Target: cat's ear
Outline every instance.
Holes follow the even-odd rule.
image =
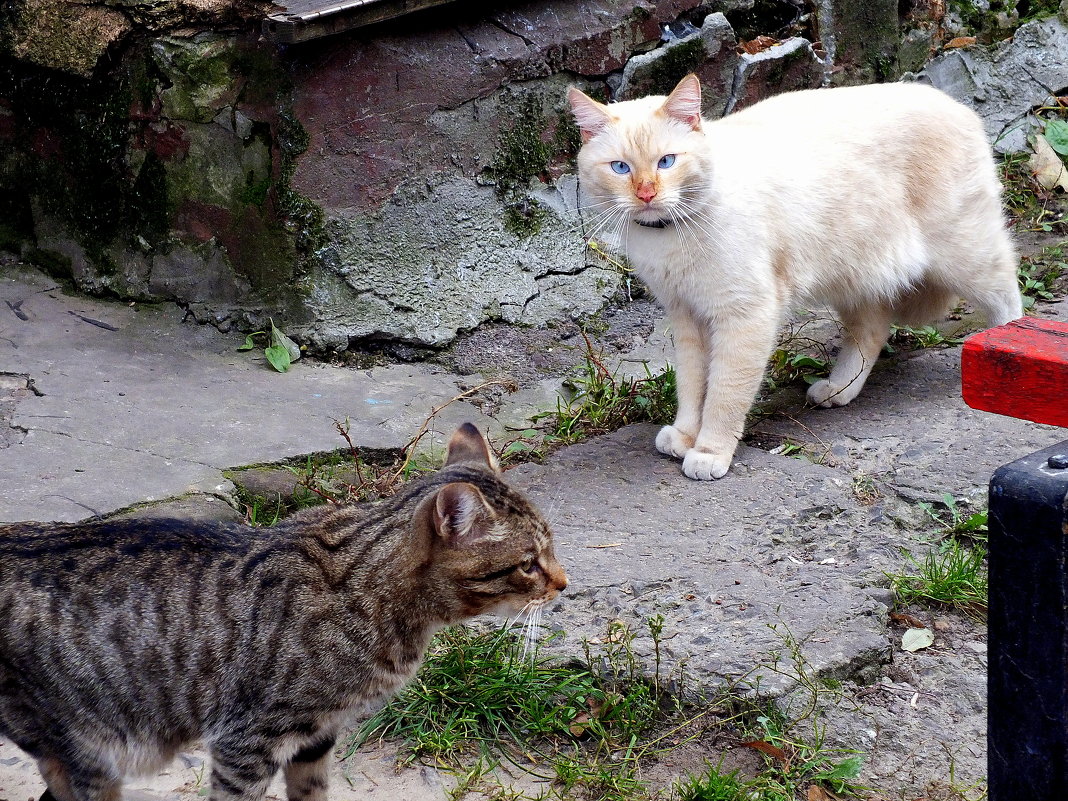
[[[443,486],[435,496],[431,519],[435,532],[450,545],[456,547],[464,547],[479,539],[486,529],[492,513],[487,502],[479,489],[472,484],[465,482],[453,482]]]
[[[613,121],[611,116],[604,105],[594,100],[575,87],[569,87],[568,98],[576,123],[579,127],[582,141],[586,143]]]
[[[499,464],[487,440],[475,425],[468,422],[461,425],[453,434],[447,447],[445,466],[462,463],[466,463],[488,467],[499,474]]]
[[[664,103],[663,110],[669,117],[684,123],[694,130],[700,130],[702,118],[700,80],[692,73],[682,79],[672,91]]]

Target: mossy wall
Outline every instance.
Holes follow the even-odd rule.
[[[3,58],[0,62],[0,103],[6,124],[0,128],[5,154],[0,163],[0,197],[6,223],[0,233],[7,247],[18,246],[27,259],[89,291],[140,300],[176,300],[216,323],[253,324],[260,313],[303,317],[300,280],[321,227],[321,215],[288,186],[295,155],[307,143],[289,109],[290,83],[273,47],[243,35],[204,33],[188,38],[158,37],[129,46],[116,66],[86,77]]]
[[[945,27],[927,2],[814,0],[815,14],[803,14],[792,0],[519,0],[496,8],[468,3],[287,48],[261,40],[259,20],[268,5],[254,0],[160,0],[151,4],[79,4],[85,15],[71,22],[72,5],[61,0],[13,0],[0,6],[0,244],[87,291],[129,299],[180,302],[200,321],[250,330],[269,316],[311,347],[341,349],[370,340],[389,339],[434,346],[490,320],[537,325],[566,316],[584,319],[597,311],[621,284],[619,269],[586,249],[573,160],[580,139],[564,102],[568,84],[577,83],[596,97],[619,100],[669,90],[683,74],[696,69],[704,84],[709,117],[791,88],[897,77],[901,29],[915,34],[909,64],[920,61]],[[818,38],[837,47],[837,63],[827,64],[811,45]],[[754,53],[741,47],[761,33],[782,43]]]

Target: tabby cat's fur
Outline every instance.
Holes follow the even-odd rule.
[[[117,801],[124,774],[156,770],[186,744],[203,739],[212,756],[211,799],[261,799],[274,773],[283,768],[290,801],[324,801],[329,759],[339,727],[356,710],[395,691],[414,674],[436,629],[486,611],[515,611],[552,600],[566,585],[565,573],[554,557],[549,527],[529,502],[502,481],[484,438],[468,423],[453,435],[444,469],[404,489],[398,496],[371,507],[329,506],[306,510],[269,529],[173,520],[132,520],[70,524],[25,523],[0,527],[0,732],[36,758],[51,795],[59,801]]]
[[[700,83],[691,74],[671,93],[603,106],[573,87],[569,99],[585,143],[578,156],[579,176],[596,227],[622,250],[668,311],[675,339],[679,410],[674,425],[663,427],[655,442],[660,451],[683,459],[685,475],[704,480],[725,475],[784,317],[795,302],[825,304],[836,310],[846,329],[841,351],[830,376],[809,387],[808,400],[823,407],[848,404],[862,388],[895,321],[918,326],[942,316],[961,295],[976,304],[989,324],[1000,324],[1023,315],[1016,275],[1018,261],[1002,215],[996,171],[981,121],[972,111],[933,88],[912,84],[888,84],[784,93],[717,121],[702,120]]]

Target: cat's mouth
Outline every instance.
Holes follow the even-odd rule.
[[[634,222],[638,225],[647,228],[662,229],[671,225],[672,221],[669,219],[662,219],[646,220],[635,217]]]

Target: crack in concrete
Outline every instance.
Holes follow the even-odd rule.
[[[521,39],[527,46],[533,50],[535,47],[533,40],[529,39],[518,31],[512,30],[498,19],[491,17],[488,22],[508,34],[515,36]]]
[[[78,436],[67,432],[41,427],[27,429],[27,433],[34,431],[51,434],[55,436],[64,437],[80,443],[109,448],[131,453],[135,453],[170,462],[180,462],[222,472],[223,468],[191,458],[172,455],[164,455],[147,449],[135,448]],[[58,416],[54,416],[55,419],[65,419]],[[47,416],[41,416],[43,420]]]

